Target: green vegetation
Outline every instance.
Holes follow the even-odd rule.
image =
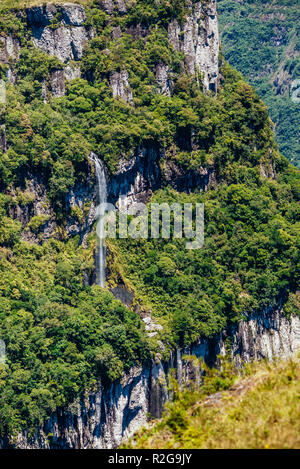
[[[154,421],[150,427],[139,431],[135,437],[126,444],[125,448],[145,449],[149,448],[154,449],[300,449],[299,433],[300,429],[300,404],[299,400],[300,386],[300,371],[299,360],[294,359],[284,363],[264,364],[248,366],[244,369],[241,376],[233,373],[228,365],[221,371],[207,370],[204,380],[204,386],[200,388],[195,387],[180,390],[174,382],[175,389],[173,402],[167,404],[163,418],[159,421]],[[222,395],[212,395],[223,390]]]
[[[147,358],[147,346],[141,323],[135,314],[126,309],[107,292],[96,286],[88,287],[84,285],[83,276],[94,269],[94,239],[89,249],[78,248],[78,239],[74,238],[67,243],[52,240],[42,245],[29,244],[15,239],[20,229],[18,223],[1,219],[0,237],[3,229],[7,235],[6,241],[14,247],[4,246],[5,240],[1,239],[0,260],[0,337],[6,343],[7,359],[5,365],[0,365],[0,434],[11,434],[24,427],[31,431],[43,422],[50,412],[73,401],[81,393],[87,390],[93,390],[100,376],[102,383],[120,378],[124,371]]]
[[[300,117],[300,108],[299,103],[294,103],[291,98],[293,81],[300,79],[300,45],[299,24],[300,6],[298,0],[246,0],[242,1],[226,0],[218,0],[220,29],[222,33],[223,52],[229,63],[243,73],[246,78],[255,88],[268,107],[272,119],[276,124],[276,137],[281,151],[295,166],[300,167],[300,148],[299,139]]]
[[[38,6],[42,4],[51,3],[57,4],[57,5],[61,4],[66,3],[65,0],[56,0],[52,2],[44,2],[40,0],[0,0],[0,7],[4,9],[16,9],[14,10],[20,9],[25,7],[29,7]],[[93,3],[93,0],[71,0],[73,1],[68,3],[75,3],[86,5]]]
[[[289,293],[296,290],[299,279],[299,221],[298,182],[299,172],[284,160],[278,160],[278,167],[281,171],[276,180],[263,177],[258,161],[269,161],[265,151],[271,145],[275,157],[276,153],[265,108],[251,88],[226,66],[223,71],[225,83],[216,100],[198,95],[192,108],[194,115],[194,138],[205,151],[208,161],[213,160],[220,182],[218,190],[211,189],[202,194],[197,187],[192,194],[177,193],[168,187],[157,192],[150,201],[158,203],[191,202],[205,203],[205,246],[199,250],[185,250],[186,239],[134,240],[120,240],[115,243],[119,252],[119,262],[123,267],[125,275],[136,288],[138,296],[161,320],[165,327],[162,335],[165,343],[187,345],[202,335],[211,336],[219,332],[230,322],[240,320],[246,312],[275,305],[279,297],[287,300]],[[180,165],[180,158],[175,161]],[[183,159],[184,168],[187,162]],[[190,163],[193,167],[193,158]]]
[[[16,68],[18,79],[14,85],[7,84],[7,104],[0,106],[0,125],[6,127],[7,151],[0,154],[0,338],[6,343],[7,361],[0,369],[0,433],[10,434],[22,428],[33,430],[55,408],[71,402],[85,390],[91,389],[99,379],[107,383],[119,378],[129,367],[146,359],[156,346],[147,342],[140,318],[117,302],[110,293],[95,286],[85,286],[84,277],[92,278],[94,266],[95,234],[91,234],[86,248],[79,244],[79,236],[66,240],[65,223],[68,214],[67,196],[76,182],[87,183],[88,153],[92,150],[104,160],[111,175],[118,166],[120,158],[129,158],[137,147],[153,146],[162,149],[161,168],[171,161],[182,171],[204,169],[215,172],[216,187],[203,194],[196,186],[192,194],[179,194],[162,182],[162,189],[153,195],[153,201],[206,202],[206,242],[203,251],[186,251],[183,240],[117,241],[111,244],[115,272],[136,290],[136,300],[145,308],[151,307],[154,315],[165,327],[162,334],[166,352],[174,345],[188,345],[200,335],[211,336],[233,321],[238,321],[244,313],[275,304],[279,296],[286,302],[287,314],[294,313],[297,305],[296,286],[298,281],[299,229],[299,173],[279,154],[266,108],[251,87],[225,63],[222,67],[223,78],[218,95],[203,92],[201,83],[181,72],[182,54],[175,52],[168,41],[166,26],[172,17],[184,18],[184,2],[161,1],[159,8],[154,8],[145,0],[137,0],[126,15],[105,15],[94,1],[88,12],[88,23],[94,26],[96,34],[87,47],[82,63],[82,78],[67,84],[66,96],[42,101],[42,81],[49,82],[52,70],[63,69],[64,65],[34,48],[27,35],[25,22],[11,11],[2,14],[0,25],[4,35],[10,32],[20,39],[21,49]],[[32,204],[33,196],[26,188],[26,179],[38,174],[46,190],[48,207],[55,213],[57,229],[53,239],[43,242],[43,229],[49,219],[47,214],[32,217],[26,225],[13,217],[14,209]],[[113,98],[108,74],[127,69],[133,96],[132,106]],[[155,66],[162,61],[172,69],[174,86],[171,97],[159,95],[155,78]],[[147,38],[135,38],[125,31],[141,19],[150,30]],[[80,223],[84,222],[84,212],[77,206],[71,211]],[[122,38],[112,38],[112,26],[121,26]],[[41,244],[26,243],[28,232],[34,233]]]

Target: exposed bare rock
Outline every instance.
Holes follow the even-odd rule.
[[[116,203],[121,198],[129,205],[136,202],[144,202],[148,200],[154,189],[159,187],[160,181],[160,171],[158,163],[159,153],[156,148],[150,147],[139,149],[130,161],[121,160],[119,169],[115,175],[111,175],[108,182],[109,202]],[[95,177],[92,166],[87,163],[86,174],[86,181],[76,184],[70,191],[65,199],[65,205],[69,214],[66,218],[65,230],[68,236],[74,236],[79,234],[81,243],[85,244],[88,233],[91,231],[96,220],[97,194]],[[24,229],[32,217],[38,215],[48,215],[50,221],[42,227],[36,238],[32,233],[24,232],[24,239],[29,239],[33,242],[40,242],[57,236],[54,213],[47,197],[46,188],[39,174],[27,174],[26,191],[34,195],[32,202],[22,207],[17,204],[10,215],[22,222]],[[43,92],[48,93],[45,83]],[[82,213],[83,216],[78,218],[78,214]]]
[[[171,96],[171,81],[169,77],[169,67],[162,63],[156,66],[156,80],[158,87],[159,92],[164,95],[169,96]]]
[[[112,39],[119,39],[122,35],[121,27],[119,26],[117,26],[112,28]]]
[[[109,14],[112,14],[114,10],[114,1],[112,0],[102,0],[101,3],[101,5],[105,12]]]
[[[102,7],[108,14],[112,14],[115,9],[119,11],[120,14],[125,14],[127,11],[126,4],[124,0],[102,0],[101,3]]]
[[[47,190],[41,175],[28,173],[25,177],[25,188],[24,192],[32,196],[31,200],[24,205],[20,205],[17,201],[17,194],[12,190],[9,194],[16,199],[17,203],[11,207],[10,212],[11,217],[19,220],[22,224],[22,239],[35,243],[39,243],[47,240],[50,238],[59,238],[60,236],[57,230],[57,226],[54,209],[47,195]],[[94,175],[92,170],[89,166],[87,169],[87,178],[85,182],[77,183],[68,194],[65,199],[65,203],[68,213],[66,218],[65,229],[68,236],[80,235],[80,241],[84,246],[88,234],[91,230],[96,219],[97,195],[95,189],[95,184]],[[40,228],[37,233],[32,233],[27,227],[32,217],[46,215],[48,220]],[[83,213],[82,217],[78,217],[78,213]]]
[[[15,445],[19,448],[47,448],[54,447],[58,449],[69,448],[93,448],[97,449],[117,447],[123,439],[131,435],[146,422],[147,418],[146,412],[148,395],[147,395],[149,375],[149,368],[132,368],[122,381],[112,385],[108,390],[104,390],[100,383],[96,392],[81,396],[81,398],[67,409],[61,409],[52,415],[48,422],[39,430],[38,434],[31,438],[26,432],[18,435]],[[4,448],[3,441],[0,440],[0,448]]]
[[[9,67],[6,74],[7,77],[9,82],[12,84],[15,84],[16,82],[16,73],[13,67]]]
[[[173,46],[177,51],[180,51],[181,49],[181,39],[180,41],[181,28],[176,18],[169,24],[168,28],[168,32],[169,40]]]
[[[46,240],[52,237],[57,228],[54,211],[50,204],[47,194],[46,188],[41,177],[37,175],[29,174],[25,181],[25,192],[29,197],[29,201],[23,205],[16,204],[10,208],[10,216],[19,220],[22,224],[23,229],[22,234],[22,239],[28,241],[37,243],[40,242],[39,233],[34,233],[28,229],[27,225],[32,217],[39,216],[45,216],[45,222],[40,229],[42,239]],[[17,197],[13,189],[10,194],[11,195]]]
[[[186,69],[189,74],[203,73],[203,84],[205,89],[217,90],[218,75],[219,47],[220,47],[218,27],[217,12],[216,10],[217,4],[216,0],[210,0],[207,2],[198,2],[190,6],[191,13],[187,17],[186,21],[181,27],[176,19],[170,23],[168,29],[169,39],[177,51],[182,51],[185,55],[185,63]]]
[[[82,58],[84,49],[88,41],[92,38],[94,34],[92,29],[85,26],[86,16],[84,6],[70,3],[66,3],[58,7],[52,4],[30,8],[26,10],[28,24],[31,28],[32,32],[32,40],[35,46],[42,50],[51,56],[55,56],[64,64],[66,64],[65,68],[53,71],[48,82],[43,81],[42,86],[42,95],[44,102],[47,102],[47,98],[50,93],[55,97],[60,97],[65,94],[66,84],[66,80],[70,81],[81,76],[80,65],[76,65],[72,61],[79,62]],[[51,26],[54,20],[58,22],[58,27]]]
[[[80,235],[80,240],[85,246],[86,239],[88,234],[91,230],[96,219],[97,199],[97,193],[95,189],[96,185],[95,184],[94,177],[90,172],[86,184],[78,183],[70,192],[66,198],[66,203],[71,211],[71,216],[67,218],[66,231],[67,235],[70,236]],[[72,209],[79,209],[80,213],[84,213],[83,222],[79,220],[76,216],[72,215]]]
[[[248,363],[254,360],[266,359],[271,361],[276,357],[289,358],[300,349],[300,320],[299,316],[285,317],[282,313],[282,308],[280,305],[276,308],[267,308],[263,311],[251,314],[245,319],[235,325],[230,327],[212,340],[201,341],[190,349],[185,350],[197,356],[202,356],[209,365],[215,365],[218,354],[225,355],[227,351],[226,342],[229,338],[231,344],[230,351],[231,357],[234,363],[238,366],[242,366],[243,363]]]
[[[149,337],[154,337],[156,334],[157,336],[157,331],[160,331],[164,328],[159,324],[149,315],[150,316],[146,316],[142,319],[145,324],[145,329],[147,332]]]
[[[53,20],[59,15],[60,20],[63,24],[73,26],[79,26],[83,25],[86,20],[86,15],[85,11],[84,6],[78,4],[66,3],[62,5],[47,4],[42,6],[31,7],[26,10],[27,18],[28,22],[30,26],[46,26],[50,25]]]
[[[113,97],[122,99],[123,100],[127,103],[131,103],[133,100],[133,96],[131,88],[130,88],[128,72],[124,70],[120,72],[112,72],[110,75],[109,79],[110,85],[112,88],[113,93]]]
[[[58,11],[56,6],[52,4],[48,4],[46,5],[28,8],[26,12],[27,16],[27,19],[30,26],[34,25],[37,26],[44,26],[49,25],[54,18]]]
[[[50,88],[51,94],[55,97],[61,97],[65,95],[65,79],[64,70],[56,70],[52,72],[50,80]]]
[[[43,80],[42,85],[42,98],[45,103],[47,102],[50,92],[53,97],[61,97],[65,95],[66,91],[66,81],[71,81],[77,78],[80,78],[81,74],[80,67],[72,64],[67,64],[64,69],[54,70],[51,74],[50,78],[46,83],[46,80]]]
[[[48,89],[47,85],[46,80],[43,80],[42,83],[42,98],[44,103],[47,103],[48,99]]]
[[[20,45],[19,40],[15,38],[10,34],[6,36],[0,36],[0,63],[6,65],[10,65],[7,72],[7,76],[10,82],[13,83],[15,82],[16,76],[14,71],[13,62],[17,61],[19,57],[20,49]]]
[[[138,149],[130,160],[121,159],[119,163],[119,169],[111,178],[109,184],[109,197],[112,202],[119,204],[119,208],[127,209],[132,205],[140,202],[144,203],[149,200],[153,190],[159,187],[161,174],[158,161],[160,156],[159,149],[152,147]]]
[[[194,170],[190,170],[188,171],[181,168],[177,165],[171,160],[167,160],[164,165],[163,172],[166,182],[178,191],[183,191],[190,192],[196,187],[202,191],[206,191],[210,187],[216,187],[217,183],[216,180],[215,171],[213,167],[203,168],[200,167]]]
[[[70,63],[66,65],[64,69],[64,74],[65,78],[67,81],[71,81],[82,76],[81,75],[80,65],[75,64],[77,65],[71,64]]]
[[[52,29],[48,27],[40,27],[33,30],[33,41],[34,45],[52,56],[56,56],[61,62],[65,63],[71,60],[80,60],[82,57],[85,45],[91,37],[85,27],[68,28],[64,26],[62,26],[56,29]]]
[[[111,293],[113,294],[115,298],[122,302],[126,307],[130,307],[132,305],[134,298],[134,292],[133,290],[129,290],[125,285],[119,285],[115,287],[110,289]]]
[[[280,71],[279,71],[274,79],[273,84],[276,89],[276,94],[279,95],[283,95],[288,91],[290,90],[292,82],[292,78],[288,71],[286,70],[280,69]]]
[[[164,181],[171,185],[175,190],[188,192],[196,188],[204,191],[211,187],[216,187],[216,181],[215,172],[213,167],[187,171],[177,166],[173,161],[164,159],[159,149],[155,147],[144,147],[137,150],[130,160],[121,159],[119,162],[119,168],[117,172],[109,178],[109,198],[112,203],[116,203],[121,206],[127,209],[136,203],[146,203],[149,199],[154,191],[158,189]],[[165,160],[164,164],[161,168],[159,160]]]
[[[274,165],[270,163],[268,164],[262,164],[261,162],[260,167],[260,173],[263,178],[268,178],[275,179],[276,177],[276,173],[274,167]],[[272,156],[272,154],[271,153],[270,156],[270,160]]]
[[[18,40],[11,35],[10,34],[6,36],[0,36],[0,62],[4,64],[8,64],[9,63],[9,59],[17,60],[19,56],[20,48],[20,44]]]
[[[52,56],[56,56],[61,62],[65,63],[71,60],[80,60],[87,42],[93,37],[93,33],[92,29],[85,27],[84,24],[86,17],[85,11],[83,6],[69,3],[61,6],[50,5],[35,7],[27,9],[27,21],[32,30],[32,38],[34,45]],[[60,13],[60,25],[56,28],[52,27],[51,23]]]
[[[86,20],[86,15],[85,10],[83,6],[77,4],[77,5],[70,3],[66,3],[62,5],[62,22],[69,25],[75,26],[79,26],[83,25]]]
[[[146,38],[149,33],[149,27],[144,25],[138,24],[136,25],[132,25],[126,28],[126,33],[131,35],[134,40],[136,40],[140,38]]]
[[[298,351],[300,346],[300,320],[298,316],[293,316],[289,319],[283,316],[280,308],[274,311],[268,309],[261,314],[253,314],[245,321],[240,322],[234,335],[232,354],[236,362],[239,364],[256,360],[264,359],[271,360],[276,357],[288,358],[294,353]]]
[[[121,14],[125,14],[127,11],[126,4],[124,0],[116,0],[116,2],[118,10]]]
[[[6,136],[6,130],[5,125],[1,125],[0,128],[0,151],[4,152],[5,153],[7,149]]]

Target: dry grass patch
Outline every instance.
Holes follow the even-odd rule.
[[[253,365],[244,371],[250,375],[240,379],[229,389],[197,400],[197,392],[194,392],[194,404],[185,405],[192,398],[190,390],[179,399],[169,405],[162,420],[154,422],[150,428],[141,430],[134,439],[129,442],[127,447],[144,448],[180,448],[184,449],[199,448],[241,449],[246,448],[300,448],[300,366],[298,358],[284,362],[279,362],[271,365],[264,363]]]

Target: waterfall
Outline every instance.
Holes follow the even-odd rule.
[[[101,211],[102,204],[107,204],[107,185],[105,167],[102,161],[98,157],[95,153],[90,153],[90,159],[95,163],[95,172],[97,181],[98,197],[97,220],[98,218],[97,226],[97,230],[98,246],[96,262],[97,278],[97,284],[104,288],[105,286],[105,267],[106,255],[104,241],[104,231],[105,225],[104,212]]]

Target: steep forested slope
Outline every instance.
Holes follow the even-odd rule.
[[[141,363],[158,351],[167,356],[172,347],[187,345],[200,336],[210,337],[248,312],[283,303],[287,314],[295,313],[297,308],[299,209],[299,174],[278,151],[266,108],[253,89],[220,57],[220,77],[210,74],[207,88],[204,73],[191,73],[192,59],[176,46],[184,36],[180,28],[191,13],[191,5],[181,0],[172,3],[162,0],[155,4],[139,0],[124,9],[124,2],[92,2],[86,13],[70,13],[70,9],[2,10],[0,23],[3,54],[1,72],[6,84],[6,103],[0,105],[1,144],[0,163],[0,271],[0,337],[6,344],[6,364],[0,368],[0,430],[3,435],[24,428],[35,429],[53,409],[71,402],[87,388],[94,389],[98,380],[105,384],[117,379],[135,363]],[[185,240],[109,240],[108,265],[108,287],[106,291],[95,285],[94,252],[96,247],[94,199],[95,174],[89,155],[92,150],[105,162],[110,182],[127,176],[119,170],[140,158],[148,167],[155,156],[156,180],[150,190],[140,194],[145,202],[156,201],[204,202],[206,207],[206,240],[204,250],[186,251]],[[165,329],[149,341],[138,313],[150,311]],[[133,291],[135,300],[128,310],[107,290],[119,285]],[[214,1],[201,3],[202,16],[193,20],[215,22]],[[179,33],[175,42],[170,40],[169,24]],[[47,31],[47,41],[41,42],[41,28]],[[64,40],[74,33],[72,45]],[[72,80],[64,80],[64,74],[72,75]],[[11,54],[5,55],[9,43]]]
[[[300,86],[300,49],[299,28],[300,6],[298,0],[219,0],[219,22],[222,35],[223,52],[230,64],[243,73],[246,78],[255,88],[268,107],[272,119],[276,124],[276,136],[281,152],[299,168],[300,162],[300,143],[299,139],[300,117],[300,104],[297,98]],[[293,101],[293,92],[295,97],[297,101]]]

